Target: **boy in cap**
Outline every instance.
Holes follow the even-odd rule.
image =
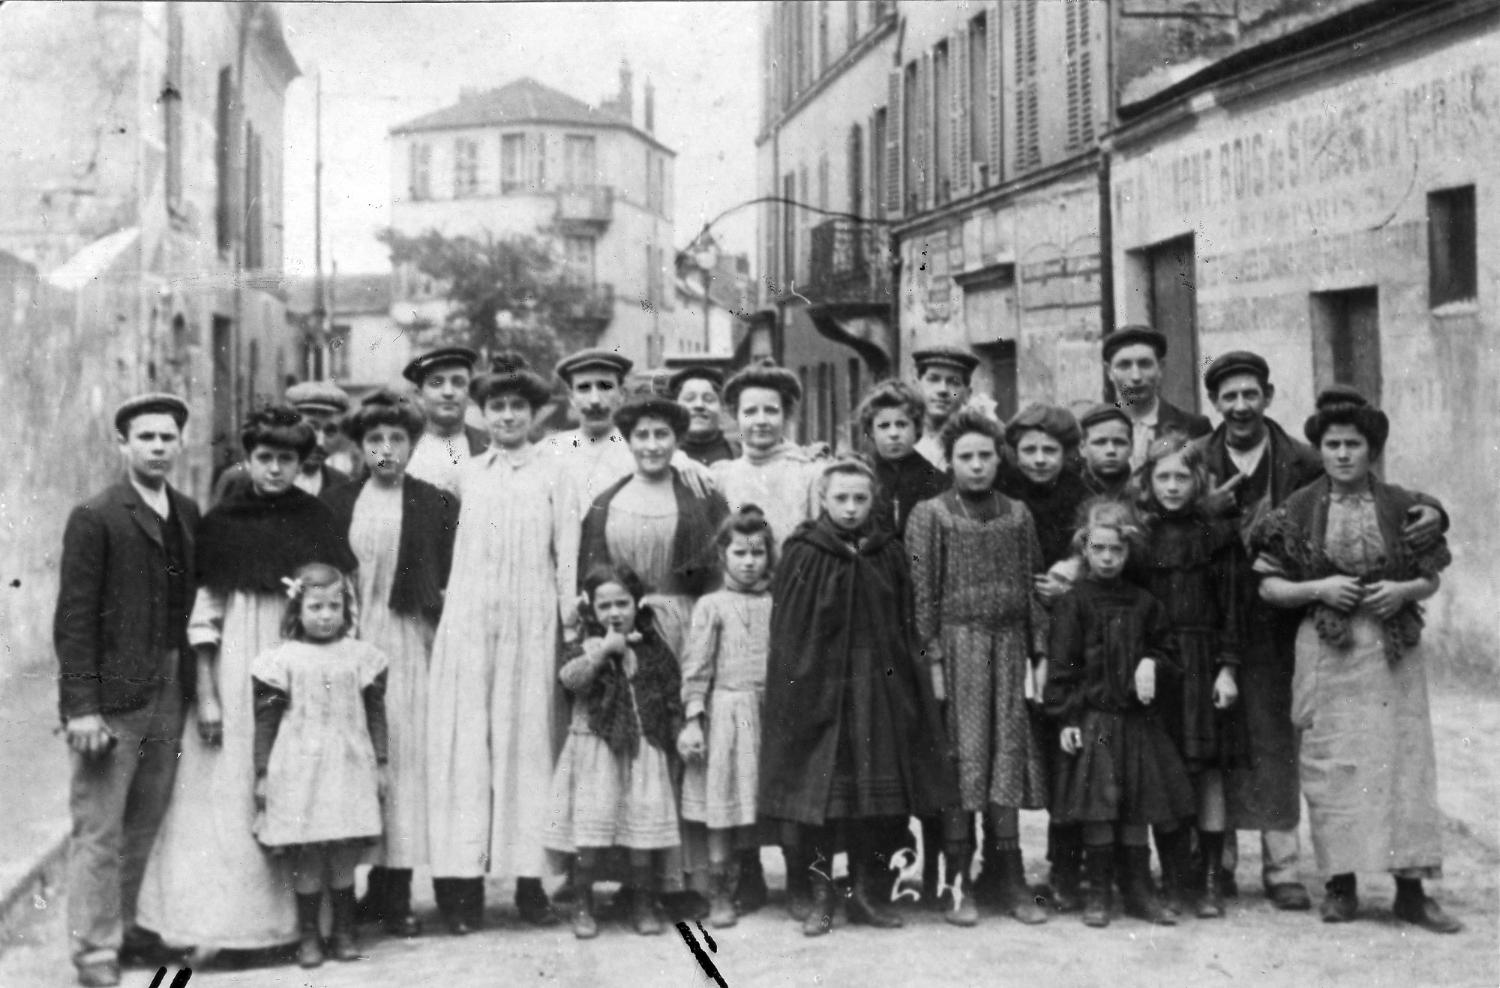
[[[1092,495],[1115,499],[1124,498],[1131,475],[1130,457],[1133,448],[1132,424],[1129,417],[1119,406],[1108,403],[1098,403],[1087,410],[1079,420],[1083,435],[1081,446],[1084,468],[1081,474],[1084,483]]]
[[[289,386],[284,395],[286,403],[296,409],[312,428],[316,438],[316,446],[303,461],[293,485],[315,497],[327,490],[349,482],[349,474],[326,463],[329,441],[340,437],[342,416],[350,409],[349,395],[333,381],[306,381]],[[212,499],[215,504],[224,499],[229,492],[247,489],[251,482],[243,462],[237,462],[226,469],[214,485]]]
[[[185,702],[190,697],[195,664],[187,660],[186,626],[195,591],[193,549],[200,514],[194,502],[171,486],[168,478],[180,453],[188,408],[176,395],[139,395],[118,406],[114,420],[126,476],[72,511],[64,533],[53,640],[59,662],[60,708],[71,760],[68,926],[80,985],[118,985],[121,960],[142,960],[161,945],[159,939],[134,925],[136,900],[148,854],[172,792]]]
[[[945,471],[949,468],[940,437],[943,427],[951,416],[969,401],[971,376],[980,361],[969,350],[955,346],[940,345],[913,352],[918,388],[924,400],[924,417],[921,437],[914,448],[939,470]]]
[[[1207,417],[1180,409],[1159,396],[1162,370],[1167,351],[1167,341],[1164,335],[1148,326],[1136,324],[1122,327],[1104,337],[1102,343],[1103,359],[1120,407],[1126,412],[1132,423],[1133,445],[1130,461],[1132,469],[1142,465],[1152,442],[1166,432],[1177,431],[1194,438],[1207,435],[1212,427]]]
[[[486,450],[490,441],[486,431],[467,424],[466,417],[469,401],[469,390],[478,353],[466,347],[456,346],[436,349],[415,358],[403,369],[402,376],[416,388],[417,397],[426,419],[425,430],[414,446],[407,470],[408,475],[456,493],[459,472],[464,462]]]

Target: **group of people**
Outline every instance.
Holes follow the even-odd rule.
[[[1034,404],[1003,424],[969,401],[975,356],[947,346],[916,352],[917,383],[878,382],[858,407],[861,453],[814,453],[786,435],[802,393],[797,376],[776,366],[678,371],[667,394],[628,395],[629,361],[612,351],[583,350],[554,369],[582,423],[576,431],[535,435],[554,386],[512,354],[479,369],[474,351],[447,347],[411,361],[409,392],[375,391],[356,406],[331,383],[302,383],[243,423],[241,463],[221,477],[206,515],[169,483],[189,411],[177,396],[150,393],[123,403],[114,418],[127,476],[73,510],[65,532],[55,629],[62,717],[73,760],[69,922],[80,983],[118,984],[120,965],[167,948],[252,951],[293,944],[303,966],[357,957],[360,919],[413,936],[412,873],[428,870],[443,925],[458,936],[482,926],[486,875],[511,879],[520,920],[597,936],[596,882],[619,882],[612,910],[642,934],[661,932],[663,914],[728,926],[767,901],[761,849],[778,845],[786,863],[786,907],[808,936],[829,933],[839,901],[850,923],[900,927],[893,876],[922,852],[920,896],[954,925],[974,926],[985,906],[1030,924],[1078,910],[1089,927],[1109,924],[1117,885],[1125,914],[1159,924],[1222,916],[1235,889],[1236,829],[1261,832],[1266,895],[1278,909],[1310,909],[1296,840],[1301,798],[1308,800],[1326,922],[1357,917],[1356,873],[1393,872],[1396,917],[1440,933],[1462,928],[1423,888],[1442,868],[1433,751],[1421,648],[1421,607],[1448,561],[1441,504],[1376,477],[1388,419],[1349,387],[1325,389],[1299,443],[1266,415],[1275,393],[1265,359],[1241,350],[1217,357],[1204,379],[1222,424],[1174,408],[1158,395],[1167,341],[1139,325],[1106,336],[1102,353],[1119,401],[1085,411]],[[1019,811],[1047,810],[1049,881],[1029,886],[1020,842]],[[361,454],[351,476],[328,465],[329,442],[341,429]],[[367,893],[356,899],[355,872],[367,863]]]

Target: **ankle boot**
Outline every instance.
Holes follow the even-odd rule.
[[[1049,830],[1051,857],[1050,879],[1051,897],[1050,905],[1054,911],[1062,913],[1075,912],[1083,908],[1082,887],[1082,874],[1084,866],[1084,849],[1077,828],[1069,826],[1055,826]]]
[[[1007,914],[1027,925],[1036,925],[1047,922],[1048,914],[1037,902],[1025,880],[1022,852],[1018,848],[999,852],[1001,907]]]
[[[810,913],[812,906],[812,891],[809,882],[808,861],[801,849],[792,845],[782,847],[786,877],[786,896],[785,907],[790,918],[799,922],[805,921]]]
[[[1002,854],[993,828],[987,818],[982,841],[982,864],[966,892],[976,899],[976,903],[991,907],[999,907],[1001,894],[1000,870],[999,859]]]
[[[360,956],[355,930],[355,915],[356,903],[354,890],[351,886],[340,889],[331,889],[329,893],[332,915],[331,955],[337,960],[344,962],[358,960]]]
[[[573,889],[573,900],[571,904],[571,925],[576,939],[592,939],[598,935],[598,927],[594,912],[593,887],[593,871],[580,866],[575,866],[572,879]]]
[[[485,905],[485,892],[484,879],[481,877],[462,879],[461,901],[466,921],[470,930],[476,931],[482,928]]]
[[[389,935],[411,938],[421,934],[421,925],[411,907],[411,893],[412,871],[408,869],[385,869],[383,928]]]
[[[738,869],[736,861],[732,860],[711,865],[710,880],[710,909],[708,923],[715,928],[729,928],[736,925],[737,916],[733,900]]]
[[[819,936],[829,933],[832,927],[832,915],[834,907],[834,892],[831,878],[821,873],[814,873],[809,868],[807,881],[809,894],[808,911],[803,920],[802,931],[806,936]]]
[[[464,906],[463,889],[465,880],[461,879],[435,877],[433,881],[434,895],[439,912],[450,933],[456,936],[463,936],[472,931]]]
[[[1114,876],[1114,845],[1109,845],[1083,847],[1083,861],[1087,874],[1089,886],[1084,898],[1083,923],[1087,926],[1101,928],[1109,926]]]
[[[961,927],[974,927],[980,919],[975,893],[968,879],[973,854],[972,850],[960,851],[950,851],[947,855],[946,882],[949,901],[944,913],[944,920],[949,924]]]
[[[1224,836],[1222,832],[1199,832],[1199,842],[1204,863],[1203,872],[1203,891],[1196,910],[1196,916],[1203,919],[1222,918],[1225,914],[1222,883],[1223,868],[1221,864]]]
[[[556,925],[560,920],[553,909],[539,878],[517,878],[514,901],[521,919],[531,925],[542,927]]]
[[[304,968],[316,968],[324,962],[324,954],[320,928],[320,918],[323,895],[321,891],[316,893],[307,894],[297,893],[296,898],[299,932],[299,945],[297,953],[298,964]]]
[[[632,881],[634,892],[631,910],[633,927],[639,935],[660,935],[664,929],[657,911],[656,878],[652,865],[632,866]]]
[[[368,872],[366,893],[358,901],[356,913],[356,921],[366,923],[383,922],[388,914],[389,883],[390,871],[382,866],[372,866]]]
[[[1158,896],[1150,871],[1150,848],[1126,846],[1125,851],[1126,870],[1121,884],[1124,895],[1124,910],[1126,915],[1141,919],[1156,925],[1176,925],[1176,918],[1164,909]]]
[[[881,900],[878,889],[882,884],[883,872],[876,861],[862,855],[858,862],[851,862],[852,888],[846,903],[846,914],[850,925],[865,925],[880,929],[894,929],[903,926],[902,917]]]
[[[733,898],[733,905],[737,914],[744,915],[758,911],[767,903],[768,891],[761,859],[760,847],[742,850],[738,856],[738,875]]]
[[[1191,841],[1191,830],[1187,827],[1180,827],[1170,833],[1158,834],[1156,840],[1162,868],[1162,907],[1174,917],[1180,917],[1192,910],[1193,891]]]

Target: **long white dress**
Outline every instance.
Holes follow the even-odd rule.
[[[138,902],[138,924],[159,934],[170,945],[206,950],[263,948],[293,941],[298,935],[289,861],[267,855],[251,832],[254,819],[254,719],[250,664],[257,655],[278,643],[287,598],[278,594],[222,593],[200,587],[189,623],[188,636],[191,644],[218,643],[217,678],[223,718],[223,741],[219,749],[206,746],[198,736],[195,707],[187,715],[172,798],[151,853]]]
[[[539,444],[547,449],[567,473],[577,497],[576,511],[579,522],[598,496],[635,470],[636,464],[627,442],[617,429],[613,429],[605,436],[594,440],[582,428],[550,435]]]
[[[766,453],[759,453],[747,446],[741,458],[717,462],[712,468],[715,482],[727,501],[730,512],[735,513],[747,504],[755,504],[761,509],[771,527],[778,551],[801,522],[817,517],[819,513],[816,491],[816,483],[823,465],[809,461],[805,452],[787,442]]]
[[[510,877],[541,877],[550,873],[543,845],[548,823],[555,740],[567,716],[555,687],[560,614],[576,612],[577,498],[566,471],[534,445],[512,452],[493,449],[472,460],[462,477],[458,534],[444,611],[435,640],[429,677],[428,786],[429,861],[434,877],[478,878],[487,872]]]
[[[385,699],[388,730],[388,788],[382,811],[384,829],[381,852],[372,860],[388,868],[410,869],[426,865],[428,848],[426,773],[426,737],[429,664],[435,629],[426,618],[395,613],[387,606],[396,577],[403,511],[402,486],[384,487],[372,481],[366,484],[355,504],[349,534],[350,546],[359,562],[358,576],[360,597],[359,637],[384,653],[389,661]]]

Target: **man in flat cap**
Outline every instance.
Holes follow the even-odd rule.
[[[145,394],[126,401],[116,411],[114,423],[125,468],[123,478],[72,510],[64,532],[53,640],[59,663],[60,712],[69,746],[71,766],[68,923],[79,982],[85,985],[118,985],[121,960],[141,959],[161,942],[134,924],[136,901],[147,858],[173,787],[184,708],[195,669],[185,635],[194,592],[194,540],[200,514],[193,501],[173,488],[168,479],[179,456],[188,409],[182,400],[170,394]]]
[[[1257,581],[1247,562],[1241,585],[1247,588],[1247,639],[1239,677],[1240,703],[1250,743],[1249,764],[1228,771],[1226,781],[1229,827],[1262,832],[1262,874],[1267,896],[1278,909],[1303,910],[1310,908],[1310,895],[1300,880],[1298,828],[1300,805],[1296,731],[1290,719],[1296,636],[1301,614],[1264,605],[1255,591]],[[1199,440],[1211,478],[1214,510],[1237,518],[1246,540],[1255,524],[1297,490],[1322,476],[1323,468],[1318,452],[1292,437],[1266,413],[1276,394],[1265,359],[1250,351],[1231,351],[1214,359],[1203,375],[1208,394],[1223,421],[1211,434]],[[1432,539],[1441,533],[1445,520],[1440,504],[1423,496],[1424,505],[1413,512],[1404,533],[1412,540]],[[1226,866],[1230,883],[1237,853],[1234,840],[1226,840]]]
[[[912,355],[917,376],[917,385],[925,403],[921,437],[914,448],[939,470],[948,470],[940,435],[943,427],[951,416],[969,401],[971,376],[980,361],[969,350],[956,346],[942,345],[915,351]]]
[[[1083,461],[1082,480],[1093,496],[1119,499],[1124,497],[1131,474],[1130,455],[1133,448],[1131,419],[1119,406],[1109,403],[1099,403],[1088,409],[1079,419],[1082,436],[1080,448]]]
[[[418,400],[426,419],[424,435],[415,444],[407,470],[408,475],[456,493],[460,470],[467,460],[485,451],[490,441],[486,431],[467,424],[466,417],[469,404],[469,389],[478,353],[466,347],[455,346],[437,349],[416,357],[403,370],[403,377],[415,386]]]
[[[341,423],[350,406],[349,395],[333,381],[306,381],[289,386],[284,395],[286,403],[296,409],[312,428],[316,438],[316,446],[303,462],[293,485],[317,497],[329,489],[350,482],[349,474],[326,463],[330,441],[341,436]],[[214,486],[212,499],[216,504],[232,490],[241,490],[249,487],[250,479],[243,462],[236,462],[223,472]]]
[[[1159,396],[1162,370],[1167,351],[1167,339],[1151,327],[1143,325],[1126,325],[1104,337],[1102,345],[1104,363],[1116,392],[1117,402],[1131,419],[1133,438],[1131,464],[1132,470],[1145,462],[1147,450],[1158,437],[1170,431],[1182,432],[1191,438],[1207,435],[1213,429],[1207,417],[1179,409]]]

